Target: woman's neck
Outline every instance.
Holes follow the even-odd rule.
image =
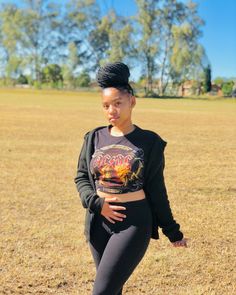
[[[112,126],[110,129],[110,134],[116,136],[121,136],[127,134],[131,132],[135,129],[135,127],[131,122],[129,125],[123,126]]]

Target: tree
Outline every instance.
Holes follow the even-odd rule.
[[[127,18],[119,15],[113,10],[109,10],[106,14],[102,14],[98,1],[92,0],[69,0],[59,4],[54,0],[25,0],[19,5],[4,5],[0,13],[0,72],[5,73],[9,79],[16,79],[20,74],[32,76],[29,82],[36,81],[38,86],[45,77],[44,69],[47,65],[56,64],[61,67],[64,85],[76,87],[78,74],[82,72],[93,74],[102,63],[109,61],[123,61],[129,64],[140,64],[142,69],[141,73],[145,82],[146,95],[153,95],[156,90],[158,95],[165,95],[169,83],[180,83],[187,79],[196,79],[207,65],[203,47],[198,43],[198,39],[201,34],[202,21],[197,14],[197,7],[196,3],[177,0],[136,0],[138,11],[136,16]]]
[[[81,87],[88,87],[91,81],[89,74],[87,72],[83,71],[76,79],[76,86]]]
[[[157,20],[158,12],[158,5],[160,1],[154,0],[147,0],[149,1],[141,0],[135,0],[138,8],[138,13],[135,19],[137,24],[137,29],[138,33],[136,32],[139,38],[137,45],[137,53],[141,61],[143,74],[145,74],[147,78],[147,84],[145,88],[146,95],[152,95],[153,91],[153,82],[154,76],[157,70],[157,66],[155,61],[157,56],[159,52],[159,44],[157,39],[160,29],[159,24]]]
[[[116,11],[111,11],[110,13],[111,17],[110,26],[107,27],[109,28],[107,32],[109,42],[109,46],[106,51],[106,61],[114,62],[117,61],[121,61],[128,58],[129,57],[130,47],[130,37],[132,30],[131,26],[128,22],[126,18],[119,16],[114,12]]]
[[[160,25],[160,36],[159,40],[160,48],[160,53],[158,57],[159,68],[160,68],[159,90],[160,95],[164,95],[170,79],[171,77],[171,71],[173,74],[173,69],[171,66],[171,56],[174,44],[173,26],[176,26],[184,21],[186,17],[186,8],[184,3],[173,0],[165,0],[163,5],[160,9],[159,15],[160,15],[159,19]]]
[[[28,84],[28,80],[26,76],[21,74],[18,78],[17,81],[18,84]]]
[[[26,69],[31,72],[32,75],[40,84],[42,77],[41,69],[50,61],[56,60],[58,54],[57,49],[58,35],[56,31],[59,26],[57,6],[49,1],[43,0],[25,0],[20,7],[10,4],[4,5],[0,13],[1,19],[1,41],[6,59],[6,63],[5,65],[7,74],[9,75],[9,69],[14,70],[14,73],[10,74],[14,76],[17,71]],[[19,69],[15,69],[16,61],[17,60],[21,61],[18,64]]]
[[[102,16],[97,2],[93,0],[71,0],[67,6],[67,20],[73,36],[78,40],[83,40],[82,46],[80,46],[81,56],[81,60],[83,64],[86,64],[86,71],[94,72],[99,66],[105,62],[112,61],[122,60],[128,57],[130,40],[131,26],[126,18],[118,16],[114,10],[108,11],[106,15]]]
[[[225,96],[230,96],[232,93],[234,85],[234,82],[232,81],[226,81],[228,82],[224,82],[222,86],[222,91]]]
[[[197,4],[192,2],[186,3],[185,10],[183,16],[182,23],[178,25],[174,25],[172,28],[173,39],[173,43],[170,56],[170,76],[173,81],[178,84],[181,84],[183,81],[192,79],[199,80],[203,70],[205,64],[208,59],[202,46],[198,43],[198,39],[201,35],[201,31],[200,28],[203,23],[202,19],[197,15]]]
[[[222,87],[223,84],[225,79],[222,77],[217,77],[213,80],[214,84],[215,84],[220,87]]]
[[[59,83],[63,81],[62,72],[62,70],[60,66],[56,64],[51,64],[44,67],[44,69],[42,71],[42,81],[45,83],[49,84],[53,87],[58,87]]]
[[[20,71],[20,67],[22,63],[22,57],[19,51],[19,46],[18,42],[20,35],[20,31],[19,26],[21,19],[21,14],[19,10],[16,5],[10,4],[3,5],[3,9],[0,13],[0,20],[1,18],[0,27],[0,38],[2,49],[1,61],[4,69],[5,76],[9,83],[11,79],[16,78]]]
[[[204,74],[203,89],[204,93],[210,92],[211,90],[211,68],[209,64],[205,69],[204,67]]]
[[[78,67],[82,64],[81,57],[81,56],[78,51],[77,44],[74,42],[70,42],[68,45],[68,52],[66,64],[65,63],[62,67],[62,74],[64,82],[64,83],[70,87],[76,87],[76,83],[75,78],[76,80],[76,74]]]
[[[89,33],[88,37],[89,45],[91,49],[91,57],[93,61],[93,66],[90,68],[95,69],[103,62],[100,61],[105,60],[106,60],[107,55],[106,54],[109,49],[110,45],[109,31],[111,30],[112,22],[111,23],[111,18],[107,15],[106,15],[102,17],[103,18],[97,20],[97,24],[92,29]]]
[[[164,95],[169,82],[176,83],[180,83],[185,79],[196,73],[196,68],[200,66],[203,53],[202,46],[199,45],[198,40],[201,34],[201,27],[203,23],[202,19],[197,16],[197,6],[194,2],[183,3],[182,1],[174,0],[157,1],[151,0],[147,1],[141,0],[136,0],[138,8],[138,14],[136,20],[138,30],[139,44],[138,48],[139,58],[143,65],[143,72],[147,77],[147,92],[153,92],[153,78],[160,82],[157,84],[159,95]]]
[[[64,27],[67,33],[63,35],[67,37],[69,43],[73,43],[77,48],[77,55],[79,55],[81,63],[86,64],[86,68],[94,69],[94,64],[99,63],[101,57],[100,53],[103,52],[104,48],[101,48],[105,36],[102,31],[97,34],[93,33],[97,30],[99,30],[100,14],[100,10],[98,5],[95,0],[69,0],[66,6],[65,25]],[[99,46],[96,48],[97,44]]]
[[[46,0],[25,0],[25,6],[21,10],[20,34],[21,32],[20,39],[19,39],[21,50],[24,56],[24,62],[26,67],[31,70],[32,74],[38,83],[42,83],[42,68],[50,61],[57,60],[57,48],[58,34],[55,33],[56,29],[58,28],[60,23],[57,18],[59,13],[58,10],[58,6]]]

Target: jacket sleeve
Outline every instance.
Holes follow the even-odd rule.
[[[180,226],[174,219],[171,210],[164,178],[164,170],[165,164],[164,149],[167,143],[163,140],[161,138],[157,138],[151,149],[149,161],[149,168],[147,172],[148,177],[146,182],[145,189],[150,198],[152,209],[154,213],[154,219],[157,225],[161,227],[164,235],[166,235],[171,242],[180,241],[183,237],[183,233],[179,230]]]
[[[99,197],[96,193],[94,186],[90,183],[88,168],[86,158],[87,145],[88,133],[86,133],[84,137],[84,140],[82,148],[80,152],[77,168],[77,174],[75,178],[74,179],[77,189],[80,195],[81,201],[84,208],[88,208],[90,212],[95,213],[99,213],[101,212],[104,201],[104,199]]]

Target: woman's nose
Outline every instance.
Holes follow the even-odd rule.
[[[114,113],[115,111],[115,110],[114,106],[110,105],[108,111],[110,113]]]

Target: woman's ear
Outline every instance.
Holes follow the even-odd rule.
[[[136,97],[132,95],[130,100],[131,104],[131,108],[133,108],[136,104]]]

